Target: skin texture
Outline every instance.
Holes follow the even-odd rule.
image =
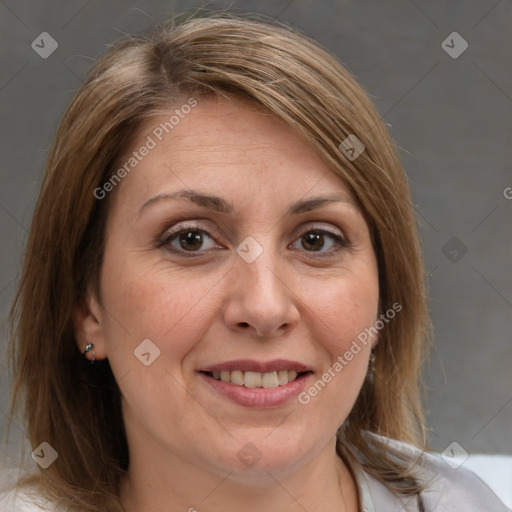
[[[99,297],[90,294],[74,316],[79,348],[91,342],[97,359],[108,357],[122,394],[123,411],[130,452],[130,469],[121,489],[125,511],[259,511],[263,510],[310,511],[357,511],[357,490],[346,466],[335,452],[335,434],[352,408],[365,377],[371,348],[368,343],[307,406],[294,399],[280,407],[256,409],[236,404],[213,390],[196,372],[200,367],[235,359],[271,360],[281,358],[306,363],[312,370],[307,387],[316,381],[349,347],[357,335],[376,321],[379,295],[377,264],[365,219],[353,202],[335,202],[293,216],[285,211],[296,201],[340,192],[350,199],[349,190],[299,135],[273,115],[240,98],[203,98],[140,162],[112,193]],[[139,211],[144,203],[160,193],[170,194],[184,188],[223,198],[233,205],[233,213],[219,213],[184,199],[158,199]],[[181,220],[197,227],[202,238],[194,252],[183,248],[178,236],[162,245]],[[148,367],[133,354],[143,339],[150,339],[161,353]],[[262,254],[249,264],[235,250],[250,235],[263,249]],[[126,159],[152,135],[152,130],[170,116],[147,119]],[[316,228],[340,235],[349,245],[339,246],[328,233],[311,247],[302,237]],[[248,443],[254,444],[262,458],[248,468],[236,454]]]

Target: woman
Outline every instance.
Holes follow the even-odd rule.
[[[15,374],[13,404],[23,395],[30,442],[40,471],[2,499],[14,509],[38,510],[45,505],[78,511],[277,510],[376,511],[399,510],[502,511],[506,508],[478,478],[461,468],[456,470],[426,452],[419,383],[428,329],[421,257],[407,181],[391,140],[372,104],[347,71],[318,45],[285,26],[220,14],[168,26],[119,42],[97,64],[68,108],[56,137],[30,231],[23,275],[13,310],[13,363]]]

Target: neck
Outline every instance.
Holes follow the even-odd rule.
[[[246,512],[260,512],[264,510],[280,510],[288,512],[303,512],[307,510],[321,510],[325,512],[358,512],[358,502],[356,485],[346,465],[336,453],[334,442],[328,444],[316,458],[292,472],[282,473],[264,470],[252,483],[238,477],[232,472],[224,474],[200,467],[194,461],[184,460],[170,453],[163,454],[156,446],[154,451],[146,446],[144,450],[130,450],[130,467],[121,487],[121,501],[125,512],[200,512],[205,509],[211,512],[228,512],[242,510]]]

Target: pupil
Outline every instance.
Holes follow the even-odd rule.
[[[199,249],[202,244],[202,238],[198,231],[190,231],[189,232],[182,234],[179,239],[181,245],[184,249],[189,250]]]
[[[307,248],[314,250],[321,250],[324,244],[323,239],[323,235],[320,233],[309,233],[303,237],[304,247]]]

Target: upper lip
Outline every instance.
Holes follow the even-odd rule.
[[[207,372],[234,371],[248,371],[265,373],[282,370],[286,370],[290,371],[294,370],[298,372],[306,372],[311,370],[308,366],[302,363],[294,361],[282,359],[277,359],[270,361],[264,362],[246,359],[228,361],[203,367],[198,371]]]

